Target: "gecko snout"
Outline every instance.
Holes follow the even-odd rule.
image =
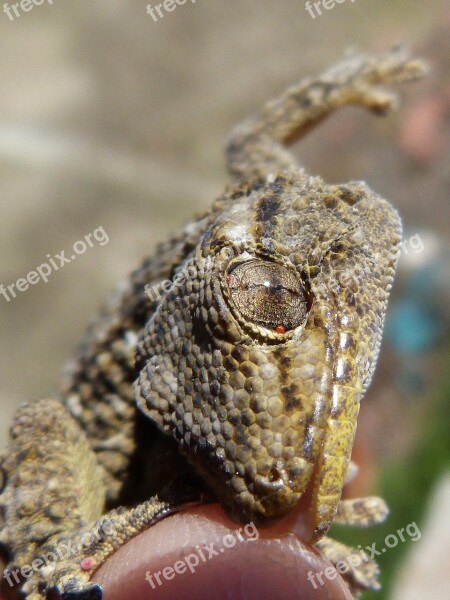
[[[277,519],[285,516],[295,508],[307,488],[310,476],[311,468],[305,461],[298,457],[286,460],[278,459],[274,461],[265,460],[265,468],[260,468],[260,472],[251,474],[250,463],[244,466],[247,476],[241,477],[236,473],[229,483],[236,493],[232,496],[230,504],[240,513],[248,517],[265,520]],[[224,482],[219,479],[216,491],[221,496],[228,486],[222,487]]]

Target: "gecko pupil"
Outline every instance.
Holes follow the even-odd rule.
[[[241,263],[231,268],[226,278],[232,301],[240,313],[246,320],[263,327],[280,332],[283,328],[287,331],[299,326],[305,321],[307,314],[307,296],[302,282],[298,275],[289,269],[276,263],[256,259]]]

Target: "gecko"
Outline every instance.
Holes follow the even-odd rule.
[[[74,359],[66,368],[59,395],[21,405],[14,417],[6,449],[0,454],[0,540],[9,560],[5,575],[28,600],[41,600],[56,592],[65,600],[101,600],[102,588],[90,580],[93,573],[118,547],[189,501],[219,501],[233,518],[269,522],[290,513],[307,492],[310,496],[310,542],[335,564],[352,550],[326,536],[331,523],[370,526],[385,520],[388,508],[380,497],[341,500],[342,488],[354,470],[350,461],[360,403],[371,381],[379,351],[386,308],[396,266],[402,234],[400,217],[391,204],[360,181],[332,185],[298,167],[288,148],[332,113],[344,105],[358,105],[383,116],[396,105],[397,96],[382,85],[419,79],[425,72],[425,64],[400,47],[378,55],[351,53],[317,77],[304,79],[264,106],[260,112],[233,129],[226,146],[226,162],[231,181],[212,207],[185,227],[179,235],[164,243],[114,292],[81,341]],[[378,587],[378,566],[370,560],[348,575],[347,582],[353,594]],[[62,546],[72,550],[49,566],[41,557],[53,553],[56,557]]]

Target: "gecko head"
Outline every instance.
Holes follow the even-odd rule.
[[[186,260],[180,265],[138,344],[136,394],[139,407],[166,433],[176,438],[182,451],[223,504],[245,517],[268,519],[283,516],[295,506],[307,489],[313,489],[314,502],[319,505],[322,497],[339,499],[354,437],[359,400],[371,377],[379,346],[384,314],[397,256],[400,233],[399,218],[391,206],[362,185],[326,186],[318,179],[307,180],[299,174],[289,172],[258,188],[224,202],[223,209]]]

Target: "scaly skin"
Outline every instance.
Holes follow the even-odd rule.
[[[341,105],[358,104],[378,113],[388,112],[396,98],[377,88],[378,84],[412,80],[422,75],[425,67],[398,49],[379,57],[352,55],[318,78],[303,81],[232,132],[227,149],[228,170],[235,182],[207,213],[186,227],[180,236],[159,247],[111,299],[82,342],[75,361],[67,370],[60,397],[28,404],[19,409],[12,427],[9,445],[0,462],[6,480],[0,500],[0,540],[10,554],[9,571],[40,561],[22,586],[28,600],[43,599],[48,591],[57,589],[66,598],[101,598],[101,588],[89,582],[90,574],[123,543],[204,490],[217,497],[236,518],[269,519],[287,514],[308,489],[312,499],[311,539],[335,564],[349,549],[324,537],[334,518],[341,523],[369,525],[382,521],[387,513],[382,499],[340,501],[353,443],[360,401],[370,383],[378,354],[387,301],[394,274],[401,237],[400,219],[390,204],[361,183],[330,185],[296,167],[286,148]],[[353,593],[377,586],[377,566],[366,563],[348,579]],[[61,547],[69,548],[51,570],[41,557],[61,551]]]

